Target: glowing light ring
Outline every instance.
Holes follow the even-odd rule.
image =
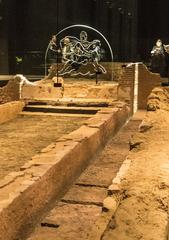
[[[72,25],[65,28],[58,32],[55,36],[57,37],[63,32],[71,28],[80,27],[81,27],[85,28],[90,29],[98,33],[105,41],[110,51],[112,62],[113,60],[113,53],[111,47],[109,43],[102,33],[101,33],[97,30],[96,29],[86,25],[76,24],[77,25]],[[106,73],[106,72],[105,68],[101,65],[97,63],[96,65],[94,63],[92,63],[94,67],[94,68],[98,67],[100,68],[102,73]],[[47,54],[49,49],[50,43],[49,43],[45,53],[45,77],[46,75],[46,64]],[[66,72],[67,71],[58,74],[61,75],[70,74],[71,72],[75,70],[73,68]],[[75,76],[79,74],[83,76],[88,75],[92,76],[94,74],[89,74],[89,72],[88,72],[85,74],[84,74],[80,72],[77,74],[75,73],[71,75],[73,75]],[[75,40],[76,41],[80,44],[81,44],[82,49],[83,47],[81,43],[80,43],[79,39],[73,36],[66,36],[68,37]],[[91,42],[89,42],[89,46],[88,47],[92,46],[97,41],[101,42],[98,40],[94,40]],[[70,64],[71,67],[73,63],[78,63],[79,65],[79,62],[73,61]],[[65,66],[61,69],[64,70],[68,70],[66,67],[68,66]],[[66,63],[65,61],[65,65],[69,64],[69,59]],[[89,54],[93,53],[89,50],[88,53]],[[82,62],[80,64],[84,65],[86,64]],[[63,41],[63,39],[59,42]],[[66,69],[63,68],[65,67]]]

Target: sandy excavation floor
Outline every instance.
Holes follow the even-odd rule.
[[[102,240],[165,240],[169,239],[168,223],[169,185],[169,111],[159,110],[156,112],[149,112],[146,118],[142,124],[142,130],[134,136],[131,141],[133,148],[128,157],[128,158],[132,160],[131,166],[125,178],[122,182],[123,195],[123,199],[116,212],[115,216],[112,220],[110,226],[104,234]]]
[[[38,153],[41,149],[45,147],[63,135],[68,133],[76,129],[85,122],[85,118],[75,117],[41,116],[22,115],[10,121],[0,125],[0,179],[1,179],[10,172],[14,171],[18,171],[20,167],[27,161],[31,159],[31,157]]]

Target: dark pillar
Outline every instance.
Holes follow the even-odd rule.
[[[8,64],[8,11],[7,13],[8,7],[8,0],[0,0],[0,47],[0,74],[7,74],[9,73]]]

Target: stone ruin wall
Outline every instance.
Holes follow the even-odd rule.
[[[19,82],[18,80],[13,78],[14,79],[9,80],[9,81],[5,86],[1,87],[0,88],[0,104],[2,104],[13,101],[16,101],[20,99],[20,93],[19,95],[20,89]],[[117,82],[118,84],[118,81],[123,74],[124,70],[125,69],[121,66],[125,65],[125,63],[104,63],[105,68],[107,69],[107,73],[106,75],[102,75],[98,77],[98,80],[112,80]],[[113,79],[111,79],[111,75],[113,71]],[[100,79],[104,77],[106,79]],[[49,75],[50,77],[50,74]]]
[[[149,95],[153,88],[160,86],[163,81],[159,74],[150,72],[147,68],[143,63],[139,63],[138,66],[138,90],[137,97],[138,109],[146,109],[147,105],[147,99]],[[118,99],[127,102],[131,107],[131,109],[133,109],[134,97],[134,88],[136,83],[135,80],[136,76],[135,69],[136,64],[130,64],[128,67],[124,68],[124,72],[119,80],[118,93]]]
[[[17,80],[11,79],[4,87],[0,87],[0,104],[2,104],[13,101],[18,101],[20,97],[19,94],[19,87],[20,89],[19,82]]]
[[[126,102],[130,104],[132,101],[133,103],[133,97],[134,81],[134,65],[132,65],[130,66],[125,68],[123,73],[120,79],[119,78],[118,95],[118,99]]]
[[[0,87],[0,124],[10,120],[17,116],[18,113],[22,111],[24,106],[24,102],[22,101],[20,101],[20,93],[19,95],[20,89],[20,85],[19,81],[15,79],[12,79],[8,81],[8,82],[4,87]]]
[[[153,89],[149,95],[147,101],[147,111],[154,111],[161,110],[168,111],[169,113],[169,87],[157,87]]]
[[[117,92],[118,92],[118,98],[119,100],[127,102],[131,107],[132,108],[133,106],[134,96],[134,92],[135,70],[135,64],[131,64],[127,67],[121,67],[126,64],[118,63],[108,63],[112,68],[112,64],[113,64],[114,74],[114,80],[118,80],[118,84],[119,84]],[[152,73],[148,70],[144,64],[140,63],[139,62],[138,68],[139,72],[138,77],[138,109],[146,109],[147,98],[153,88],[160,85],[162,81],[162,80],[159,74],[153,73]],[[19,87],[20,89],[19,82],[15,79],[11,79],[6,86],[0,88],[0,104],[1,104],[13,101],[19,100]],[[110,67],[109,65],[109,69],[110,71]]]

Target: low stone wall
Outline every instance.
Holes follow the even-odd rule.
[[[147,103],[147,99],[153,88],[160,86],[163,81],[159,74],[157,73],[153,73],[149,71],[145,65],[141,64],[139,66],[139,76],[138,81],[139,85],[138,94],[138,109],[146,109]]]
[[[62,96],[62,91],[61,87],[56,88],[52,86],[42,86],[34,85],[36,86],[30,85],[24,85],[22,88],[22,93],[21,95],[22,99],[26,100],[27,99],[44,99],[42,100],[48,99],[52,99],[61,98]]]
[[[92,85],[85,83],[82,82],[81,84],[74,83],[70,84],[65,84],[63,96],[65,98],[83,98],[104,99],[117,99],[117,90],[118,84],[106,84]]]
[[[19,101],[13,101],[8,103],[2,104],[0,106],[0,124],[10,120],[16,117],[19,112],[21,112],[25,104],[23,103],[25,102]]]
[[[118,99],[122,101],[125,101],[130,104],[131,110],[134,106],[134,104],[137,104],[137,109],[146,109],[147,103],[147,98],[150,93],[154,87],[160,86],[163,81],[159,74],[150,72],[147,68],[143,63],[138,63],[138,65],[136,68],[136,64],[131,64],[125,68],[124,67],[124,71],[119,80],[118,93]]]
[[[66,83],[63,87],[55,87],[51,84],[52,80],[51,79],[51,83],[46,82],[46,84],[40,85],[23,85],[22,90],[21,96],[24,100],[28,99],[32,99],[41,100],[41,99],[46,100],[53,100],[61,98],[85,98],[85,99],[89,98],[98,99],[117,99],[117,90],[118,84],[113,83],[111,84],[102,83],[97,85],[93,84],[84,83],[83,81],[79,83],[80,82],[75,82],[71,81],[70,83]]]
[[[107,71],[107,73],[103,75],[104,74],[99,75],[98,78],[98,79],[103,80],[112,81],[110,80],[118,82],[123,73],[124,69],[123,66],[127,65],[125,64],[127,63],[119,62],[101,62],[101,63],[105,68]]]
[[[104,146],[110,136],[114,135],[117,131],[125,122],[129,117],[129,109],[124,103],[118,108],[108,109],[104,109],[100,111],[92,118],[87,121],[85,125],[82,126],[77,130],[61,138],[41,151],[41,153],[35,156],[27,163],[22,167],[20,172],[14,172],[7,175],[0,183],[0,240],[13,240],[20,237],[27,232],[28,228],[37,221],[42,212],[44,212],[48,205],[60,198],[66,192],[69,187],[86,167],[95,153]]]
[[[2,104],[8,102],[15,101],[19,100],[20,96],[19,91],[20,87],[20,83],[16,80],[12,79],[3,87],[0,87],[0,104]]]
[[[118,93],[117,92],[118,98],[119,100],[126,101],[126,102],[131,104],[131,106],[133,101],[134,87],[134,65],[131,65],[124,68],[124,71],[119,80]]]

